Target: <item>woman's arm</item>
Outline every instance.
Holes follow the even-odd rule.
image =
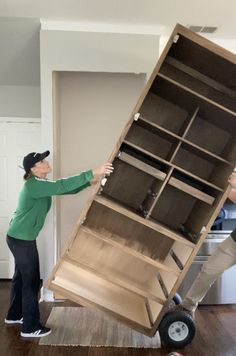
[[[76,190],[78,192],[90,185],[92,180],[97,177],[112,173],[114,167],[109,162],[105,164],[92,170],[87,171],[75,176],[60,179],[53,181],[37,178],[37,177],[27,185],[29,192],[33,198],[41,198],[55,195],[59,195],[68,194]]]
[[[35,177],[35,179],[31,181],[27,184],[27,188],[31,196],[36,199],[46,197],[65,194],[76,189],[82,190],[82,188],[88,186],[90,182],[93,178],[93,174],[92,170],[84,172],[76,176],[73,176],[66,178],[59,179],[55,181],[48,180]]]

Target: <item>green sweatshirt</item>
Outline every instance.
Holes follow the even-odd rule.
[[[90,182],[93,178],[93,172],[90,170],[86,172],[83,172],[79,175],[52,181],[38,178],[34,176],[28,179],[25,183],[20,193],[17,208],[10,222],[9,228],[6,235],[23,240],[35,240],[43,226],[47,214],[51,206],[51,196],[69,194],[75,194],[87,187],[90,186]]]

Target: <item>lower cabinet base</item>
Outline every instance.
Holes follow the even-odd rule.
[[[64,260],[57,272],[54,280],[49,287],[53,290],[78,303],[87,306],[94,306],[106,312],[117,319],[124,322],[129,326],[141,332],[150,336],[153,335],[153,326],[151,323],[150,317],[156,318],[161,310],[163,306],[152,301],[155,305],[155,315],[150,316],[151,310],[152,306],[148,303],[148,299],[109,282],[89,272]]]

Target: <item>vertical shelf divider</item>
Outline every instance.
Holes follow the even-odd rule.
[[[152,186],[141,206],[142,206],[142,211],[145,218],[149,218],[151,213],[155,206],[161,194],[169,180],[174,169],[175,168],[171,167],[168,173],[163,181],[160,189],[159,190],[157,194],[155,192],[155,188],[158,186],[159,182],[155,182]],[[195,113],[191,114],[190,119],[187,124],[185,128],[184,126],[181,135],[184,138],[187,134],[190,128],[196,117],[199,110],[199,107],[197,107],[194,112]],[[182,141],[178,141],[176,145],[171,151],[167,160],[170,162],[172,162],[179,150],[182,144]],[[154,199],[149,209],[145,209],[145,206],[148,205],[148,204],[150,197],[153,197]]]
[[[150,219],[149,218],[157,202],[169,180],[174,169],[175,168],[171,167],[163,182],[161,187],[150,208],[149,209],[148,213],[146,217],[146,219]]]
[[[197,107],[194,112],[190,118],[190,119],[187,125],[183,130],[182,134],[180,136],[183,138],[185,138],[195,119],[199,110],[199,107]],[[182,144],[182,141],[179,141],[174,150],[173,150],[169,160],[170,162],[174,162],[173,161],[180,148]]]
[[[149,209],[148,210],[144,209],[143,211],[146,219],[148,219],[150,216],[162,193],[170,178],[173,172],[174,168],[172,166],[162,183],[161,187],[158,192],[154,197],[154,199]],[[199,107],[197,107],[194,112],[195,113],[191,114],[190,119],[187,124],[186,127],[183,128],[181,137],[185,138],[199,111]],[[168,161],[172,162],[179,150],[182,144],[182,141],[178,141],[177,145],[173,148],[171,153],[170,153]],[[148,200],[148,195],[147,197],[144,201],[143,205],[145,206],[145,204]],[[154,187],[155,189],[155,184]]]
[[[194,121],[199,111],[199,107],[197,107],[194,112],[189,122],[184,131],[182,135],[182,138],[185,138]]]

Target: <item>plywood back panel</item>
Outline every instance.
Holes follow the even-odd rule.
[[[136,124],[133,124],[127,135],[124,139],[162,158],[167,158],[170,152],[173,145],[173,140],[170,136],[168,141],[168,138],[161,137],[161,135],[156,134],[147,129],[144,128]]]
[[[107,181],[103,189],[103,193],[118,201],[127,205],[128,207],[133,208],[138,211],[140,210],[140,207],[154,181],[154,178],[146,173],[140,171],[134,167],[127,164],[117,159],[114,163],[114,172]]]
[[[84,225],[102,232],[106,236],[117,241],[121,244],[129,247],[155,260],[163,261],[170,249],[173,243],[173,240],[136,222],[97,203],[93,203]]]
[[[186,137],[190,141],[220,156],[222,153],[227,143],[230,138],[230,133],[226,131],[221,128],[216,126],[204,119],[198,116],[194,122]]]
[[[214,51],[212,51],[213,47],[204,43],[200,37],[195,41],[185,36],[180,36],[176,44],[173,44],[169,52],[170,56],[193,68],[203,74],[224,85],[229,88],[235,89],[235,84],[234,79],[236,76],[235,61],[235,57],[232,53],[227,59],[223,56],[228,52],[222,49],[221,54]],[[230,62],[229,58],[232,60]],[[220,50],[220,47],[217,48]]]
[[[153,276],[157,275],[157,269],[141,260],[130,255],[122,250],[115,247],[105,242],[100,240],[93,236],[80,230],[75,240],[68,253],[70,257],[82,264],[91,266],[93,268],[102,273],[108,274],[110,272],[122,279],[139,284],[148,290],[150,288],[149,283]]]
[[[172,228],[177,230],[180,225],[184,223],[187,219],[196,201],[192,196],[186,194],[181,191],[169,186],[163,191],[163,192],[157,204],[152,213],[152,217],[156,220]]]
[[[188,114],[185,110],[180,107],[161,97],[151,92],[149,92],[144,101],[140,109],[140,112],[143,117],[175,133],[179,133],[183,125],[187,118]]]

